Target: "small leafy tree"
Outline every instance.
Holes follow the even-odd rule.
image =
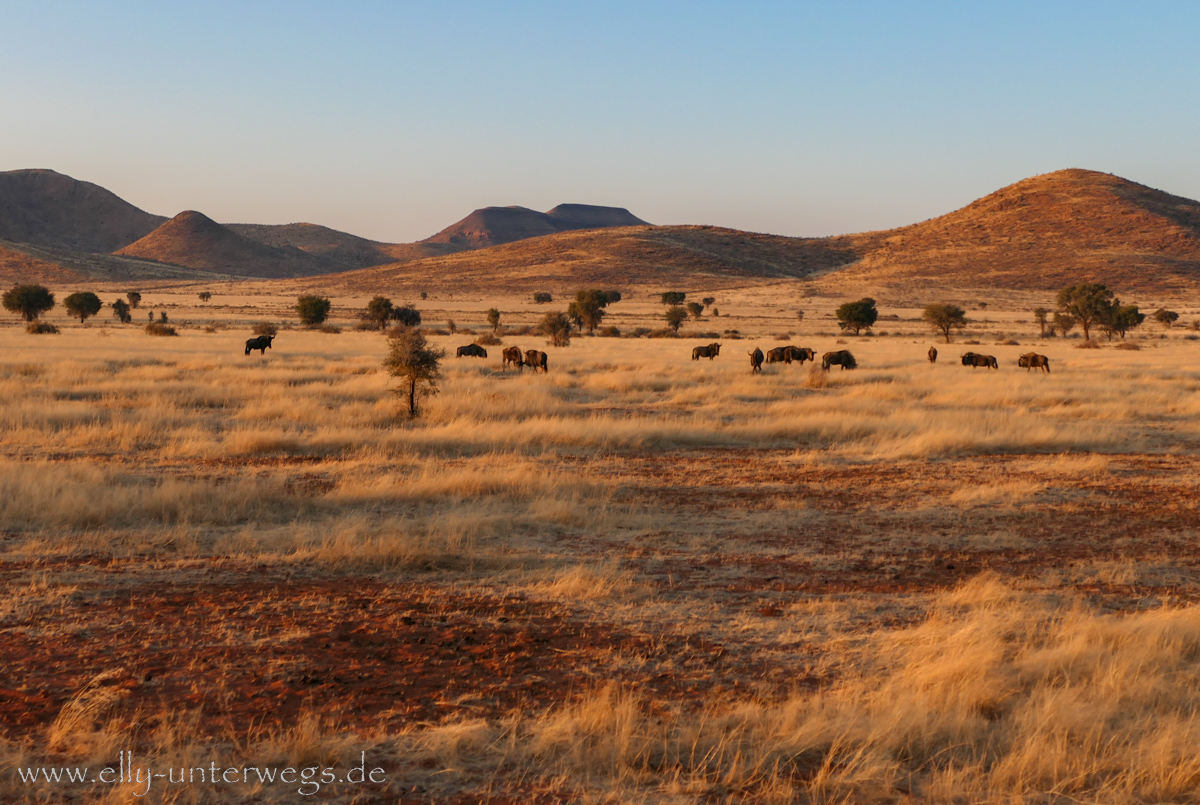
[[[273,336],[277,334],[277,328],[275,324],[268,322],[258,322],[252,326],[252,333],[257,336],[263,336],[268,335]]]
[[[1057,299],[1059,312],[1071,316],[1077,324],[1083,328],[1085,339],[1090,340],[1090,327],[1110,315],[1114,304],[1112,291],[1100,283],[1082,283],[1060,290]]]
[[[1115,334],[1124,339],[1128,331],[1139,326],[1144,322],[1146,315],[1141,313],[1136,305],[1122,305],[1118,299],[1098,323],[1110,342]]]
[[[1179,313],[1161,308],[1153,314],[1154,320],[1165,328],[1169,330],[1179,318]]]
[[[681,306],[676,305],[668,308],[664,315],[667,324],[673,331],[677,333],[687,317],[687,311]]]
[[[538,304],[543,304],[552,302],[553,300],[552,294],[548,292],[535,292],[533,295],[533,301]]]
[[[131,291],[126,293],[126,297],[131,309],[137,309],[140,305],[142,298],[141,292]]]
[[[1045,337],[1047,326],[1049,319],[1049,311],[1044,308],[1040,307],[1033,310],[1034,319],[1039,325],[1041,338]]]
[[[164,323],[164,324],[168,322],[168,313],[164,310],[165,311],[160,311],[159,315],[159,319],[160,323]]]
[[[33,322],[43,313],[53,308],[55,303],[54,295],[44,286],[33,284],[17,285],[5,292],[0,300],[5,308],[10,311],[21,315],[26,322]]]
[[[132,322],[132,317],[129,304],[124,299],[118,299],[110,304],[113,314],[121,323],[126,324]]]
[[[704,306],[700,303],[692,301],[687,303],[686,308],[689,314],[696,320],[700,320],[703,314]]]
[[[391,314],[391,318],[399,324],[408,327],[415,327],[421,324],[422,319],[419,311],[415,308],[409,305],[402,305],[394,308]],[[451,321],[452,329],[455,329]]]
[[[538,326],[538,332],[548,338],[553,346],[569,347],[571,335],[572,322],[568,316],[560,311],[546,314]]]
[[[797,317],[798,321],[804,321],[805,311],[800,308],[797,312]]]
[[[720,316],[719,311],[719,309],[713,306],[711,315],[714,317],[718,317]]]
[[[844,330],[852,330],[857,337],[863,329],[869,330],[875,323],[878,317],[875,300],[869,297],[853,302],[847,302],[837,308],[836,313],[840,328]]]
[[[302,324],[306,326],[316,326],[325,322],[331,309],[331,301],[327,298],[315,295],[303,295],[297,298],[295,309]]]
[[[715,303],[716,299],[713,297],[705,297],[701,300],[704,307],[710,307]]]
[[[417,397],[437,394],[437,382],[440,378],[440,362],[445,356],[445,350],[430,348],[423,333],[419,329],[411,327],[398,327],[388,336],[388,353],[384,360],[383,365],[390,375],[401,380],[402,386],[396,393],[407,398],[409,417],[417,416]]]
[[[198,297],[200,301],[206,303],[210,301],[212,297],[212,293],[207,291],[199,293]]]
[[[611,301],[610,292],[597,289],[588,289],[577,291],[575,301],[568,307],[568,317],[577,323],[581,330],[585,326],[590,334],[599,326],[605,314],[605,308]]]
[[[424,291],[420,291],[419,298],[422,300],[426,300],[428,297],[428,293]]]
[[[679,306],[683,304],[686,298],[686,294],[682,292],[671,291],[661,293],[661,303],[670,306]]]
[[[103,307],[103,303],[94,292],[75,292],[63,300],[64,307],[70,315],[79,317],[82,324],[89,317],[96,315]]]
[[[1076,326],[1076,320],[1068,314],[1060,313],[1055,313],[1052,321],[1053,329],[1057,331],[1062,337],[1066,337],[1070,331]]]
[[[492,328],[493,334],[497,332],[500,324],[501,314],[499,310],[493,307],[488,309],[486,312],[486,319],[488,323]]]
[[[922,318],[935,330],[940,332],[944,337],[946,343],[950,343],[952,330],[963,330],[969,324],[964,311],[961,307],[951,304],[940,303],[928,305],[923,311]]]
[[[622,292],[615,290],[609,290],[604,292],[607,299],[607,304],[614,304],[621,301],[622,297]]]
[[[392,319],[394,312],[394,306],[390,299],[382,296],[374,296],[367,304],[364,314],[364,319],[376,325],[378,329],[382,330],[386,328],[388,322]]]

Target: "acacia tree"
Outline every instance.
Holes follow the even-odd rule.
[[[303,325],[314,326],[321,324],[326,320],[331,308],[330,299],[315,295],[303,295],[297,298],[295,309]]]
[[[685,292],[671,291],[669,292],[663,292],[661,295],[661,303],[670,306],[679,306],[683,304],[686,298]]]
[[[946,303],[930,304],[923,311],[922,318],[934,329],[942,333],[946,343],[950,343],[952,330],[963,330],[968,324],[964,309],[956,305]]]
[[[667,309],[664,315],[667,324],[676,334],[688,316],[687,311],[681,306],[672,306]]]
[[[570,346],[572,322],[568,315],[561,312],[553,312],[546,314],[538,326],[537,331],[548,338],[553,346]]]
[[[22,315],[26,322],[33,322],[43,313],[53,308],[55,303],[54,295],[44,286],[33,284],[16,285],[4,293],[1,302],[7,310]]]
[[[713,297],[705,297],[701,300],[704,307],[711,307],[715,303],[716,299]]]
[[[1090,327],[1110,314],[1114,304],[1112,291],[1100,283],[1082,283],[1060,290],[1057,299],[1058,311],[1072,317],[1077,324],[1083,328],[1085,339],[1090,340]]]
[[[1119,334],[1123,340],[1128,331],[1139,326],[1144,322],[1146,315],[1141,313],[1136,305],[1122,305],[1119,300],[1115,300],[1111,308],[1099,322],[1100,327],[1110,342],[1114,335]]]
[[[103,307],[103,303],[94,292],[75,292],[63,300],[64,307],[70,315],[79,317],[82,324],[89,317],[98,314]]]
[[[703,313],[704,307],[701,303],[695,302],[688,302],[686,308],[689,314],[696,320],[700,320]]]
[[[1045,338],[1046,329],[1049,319],[1049,311],[1044,308],[1040,307],[1033,310],[1034,319],[1039,325],[1041,338]]]
[[[142,297],[141,293],[133,290],[125,294],[131,309],[136,309],[139,307]]]
[[[212,293],[207,291],[199,292],[198,296],[199,300],[206,303],[212,299]]]
[[[605,316],[605,309],[609,303],[615,301],[611,295],[615,293],[618,300],[620,296],[618,292],[610,292],[597,289],[586,289],[577,292],[575,301],[568,307],[568,317],[575,321],[581,330],[586,327],[589,333],[593,332]]]
[[[840,328],[844,330],[852,330],[857,337],[863,329],[869,330],[874,324],[878,317],[875,300],[869,297],[861,299],[856,302],[848,302],[843,304],[837,309],[836,314]]]
[[[501,314],[499,310],[493,307],[488,309],[486,312],[486,317],[487,321],[492,328],[493,334],[497,332],[500,324]]]
[[[391,318],[401,325],[408,327],[417,327],[422,321],[420,312],[415,308],[410,305],[403,305],[394,308],[391,313]],[[450,330],[453,332],[457,329],[453,322],[448,322]]]
[[[382,296],[374,296],[367,304],[364,315],[364,319],[375,324],[378,329],[383,330],[393,315],[394,307],[390,299]]]
[[[1062,313],[1055,313],[1052,322],[1052,330],[1057,330],[1062,337],[1066,337],[1071,329],[1075,328],[1076,321],[1072,316]]]
[[[130,305],[124,300],[118,299],[110,304],[114,315],[122,323],[129,323],[133,320],[130,311]]]
[[[533,295],[533,301],[538,304],[549,303],[553,301],[553,297],[551,293],[547,292],[535,292]]]
[[[445,350],[430,348],[423,333],[419,329],[410,327],[399,327],[388,336],[388,353],[383,362],[383,366],[391,376],[399,378],[403,384],[395,393],[406,398],[410,418],[417,415],[417,397],[434,395],[438,392],[437,382],[440,378],[440,362],[445,356]]]
[[[1166,329],[1170,329],[1179,318],[1178,312],[1168,310],[1161,308],[1153,313],[1153,318]]]

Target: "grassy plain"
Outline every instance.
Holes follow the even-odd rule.
[[[1200,782],[1200,423],[1200,345],[1186,329],[1139,331],[1129,348],[1075,349],[1078,339],[1038,340],[1022,309],[971,311],[980,322],[928,364],[929,336],[910,309],[886,310],[873,338],[835,335],[828,300],[791,296],[791,287],[730,293],[693,331],[722,333],[720,358],[691,362],[691,345],[715,339],[577,338],[569,348],[546,347],[537,336],[503,336],[505,343],[549,352],[550,374],[501,372],[499,346],[484,360],[447,358],[441,388],[416,422],[404,419],[381,364],[386,341],[376,333],[283,330],[266,356],[241,354],[250,321],[287,319],[288,298],[223,295],[201,307],[190,292],[146,294],[145,307],[169,311],[182,335],[156,339],[131,326],[65,326],[60,336],[30,336],[15,325],[0,330],[0,793],[29,801],[295,802],[295,785],[157,785],[142,799],[131,785],[20,784],[17,767],[114,764],[123,749],[147,766],[348,765],[363,753],[388,776],[385,786],[330,784],[310,799],[345,802],[1194,802]],[[789,342],[856,353],[858,371],[775,365],[752,377],[745,351]],[[420,305],[430,326],[450,317],[476,333],[430,338],[448,351],[474,338],[491,300],[432,298]],[[653,323],[660,306],[637,297],[614,307],[610,321],[625,330]],[[509,328],[532,323],[545,309],[513,298],[501,302]],[[965,348],[997,355],[1001,370],[967,369],[955,360]],[[1050,375],[1016,369],[1016,356],[1032,349],[1051,356]],[[342,325],[359,300],[339,300]]]

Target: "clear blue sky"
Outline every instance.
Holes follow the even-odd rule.
[[[374,238],[402,241],[424,238],[479,206],[518,204],[542,210],[563,202],[619,205],[655,223],[705,223],[794,235],[819,235],[891,227],[939,215],[1020,178],[1069,166],[1102,170],[1197,199],[1200,191],[1200,2],[840,2],[836,3],[550,2],[35,2],[4,2],[0,29],[0,170],[43,166],[103,185],[146,210],[168,215],[193,207],[225,222],[317,222]]]

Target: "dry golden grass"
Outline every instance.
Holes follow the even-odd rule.
[[[691,340],[586,338],[550,353],[550,374],[501,372],[498,349],[485,361],[447,359],[442,387],[416,422],[405,419],[380,366],[386,344],[376,333],[283,331],[267,356],[243,356],[241,330],[184,326],[178,339],[148,339],[132,329],[69,328],[49,338],[0,327],[0,640],[77,652],[91,634],[134,634],[176,611],[161,603],[185,587],[215,612],[302,613],[251,635],[218,620],[185,669],[154,669],[174,686],[215,690],[204,706],[142,705],[155,687],[133,659],[167,639],[160,632],[120,656],[88,656],[41,723],[0,722],[0,793],[11,800],[52,801],[63,793],[14,783],[17,766],[107,762],[124,747],[160,764],[346,762],[364,752],[388,771],[388,785],[369,794],[418,801],[800,802],[1194,802],[1200,737],[1192,722],[1200,701],[1199,482],[1195,480],[1200,346],[1177,337],[1142,340],[1143,350],[1070,350],[1062,339],[1036,346],[1054,361],[1050,376],[1015,369],[1025,345],[985,347],[1000,359],[1000,372],[960,367],[953,344],[935,366],[923,359],[929,340],[911,321],[888,324],[894,335],[846,340],[862,368],[848,372],[773,365],[752,377],[745,352],[793,325],[783,302],[773,314],[729,320],[748,338],[727,340],[717,361],[690,361]],[[320,614],[370,637],[344,664],[357,668],[428,621],[421,607],[445,603],[442,620],[471,616],[472,646],[526,618],[498,639],[500,660],[474,671],[479,690],[412,694],[433,716],[386,708],[358,712],[359,687],[331,706],[319,653],[357,644],[321,635]],[[242,696],[235,663],[204,665],[209,650],[262,659],[261,686],[313,684],[312,694],[255,718],[212,714]],[[294,791],[261,787],[157,791],[163,802],[287,801]],[[16,654],[9,691],[36,703],[51,674]],[[478,659],[425,672],[411,656],[385,673],[388,680],[449,678]],[[337,595],[360,587],[382,603],[355,605],[370,624],[336,612]],[[88,801],[139,802],[127,788],[75,788]],[[792,342],[825,351],[837,340],[806,323]],[[503,658],[525,645],[548,646],[526,666],[506,671]],[[560,668],[538,698],[502,692]],[[992,311],[998,336],[1020,328],[1025,314]],[[364,791],[332,786],[321,798],[352,802]],[[476,299],[452,314],[466,321],[487,307]],[[539,338],[506,336],[505,343],[544,349]],[[299,666],[284,657],[290,644],[306,646]],[[726,304],[754,309],[756,290]],[[448,349],[470,337],[432,337]],[[658,314],[650,302],[628,322]],[[479,600],[504,603],[476,614]]]

